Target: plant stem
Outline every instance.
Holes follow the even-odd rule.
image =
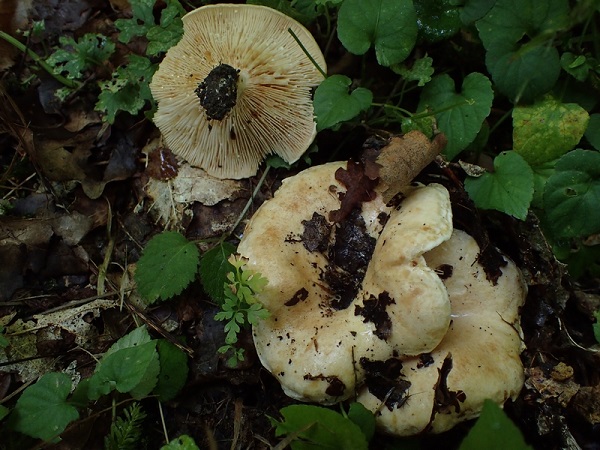
[[[66,78],[61,75],[56,73],[50,65],[34,52],[19,41],[5,32],[0,31],[0,37],[27,55],[31,58],[50,75],[59,82],[67,87],[75,89],[79,87],[81,84],[76,81]]]
[[[318,64],[314,58],[310,54],[304,46],[291,28],[288,28],[288,31],[301,48],[302,50],[312,63],[322,75],[325,78],[327,78],[327,74],[325,72]]]

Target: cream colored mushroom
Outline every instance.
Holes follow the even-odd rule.
[[[413,358],[402,358],[402,368],[395,378],[369,378],[356,399],[376,414],[378,427],[389,433],[405,436],[426,432],[440,433],[449,429],[459,422],[477,417],[481,411],[485,399],[490,399],[499,404],[517,396],[523,386],[524,378],[523,366],[519,357],[523,347],[519,322],[519,309],[525,298],[526,290],[519,271],[513,262],[505,258],[506,263],[496,285],[488,280],[482,266],[477,260],[480,250],[474,239],[463,231],[455,230],[451,238],[423,255],[429,267],[444,268],[452,274],[443,280],[450,298],[452,313],[452,322],[442,342],[429,354]]]
[[[309,32],[295,20],[275,10],[262,6],[238,4],[220,4],[201,7],[183,16],[184,34],[179,43],[168,51],[149,87],[159,106],[154,119],[168,146],[176,155],[220,178],[244,178],[254,175],[265,156],[274,152],[290,163],[299,159],[309,146],[316,133],[311,96],[311,90],[321,82],[323,77],[288,30],[292,31],[321,68],[325,70],[325,62],[319,47]]]
[[[339,195],[347,189],[335,177],[336,171],[352,164],[343,162],[313,167],[285,180],[272,199],[262,204],[247,226],[237,252],[248,260],[248,267],[266,277],[269,282],[258,298],[272,316],[253,326],[254,341],[262,364],[277,377],[287,395],[302,400],[329,404],[351,397],[365,378],[364,361],[380,361],[399,355],[414,355],[434,350],[446,333],[450,320],[450,306],[447,292],[440,278],[426,263],[422,255],[449,238],[452,231],[450,199],[445,188],[437,184],[412,189],[399,209],[386,206],[379,195],[363,205],[360,215],[351,220],[353,226],[364,227],[364,234],[352,237],[373,242],[373,248],[365,253],[364,279],[356,280],[356,289],[350,289],[342,278],[341,290],[331,278],[346,270],[336,264],[330,249],[342,251],[347,242],[337,243],[342,247],[333,247],[344,224],[336,225],[327,219],[329,213],[340,208]],[[308,239],[309,223],[321,229],[323,248]]]

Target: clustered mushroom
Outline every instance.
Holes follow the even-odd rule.
[[[311,92],[323,79],[322,74],[305,53],[294,37],[298,39],[322,70],[326,68],[324,57],[311,34],[300,24],[286,15],[265,6],[237,4],[220,4],[201,7],[185,15],[183,19],[184,34],[180,42],[169,50],[150,83],[151,92],[159,105],[154,120],[171,151],[191,164],[202,168],[214,177],[239,179],[254,175],[265,156],[273,152],[289,163],[295,162],[306,151],[316,134]]]
[[[502,274],[495,280],[489,280],[478,259],[479,245],[469,234],[453,227],[451,203],[447,189],[440,184],[406,186],[386,204],[381,195],[389,186],[377,182],[361,162],[347,161],[315,166],[283,181],[273,198],[262,205],[249,222],[237,250],[251,268],[269,279],[259,299],[272,315],[253,327],[254,344],[262,364],[279,380],[286,394],[298,400],[330,404],[354,397],[375,413],[379,427],[395,435],[410,435],[426,431],[443,432],[458,422],[478,415],[486,398],[501,404],[519,394],[524,378],[520,355],[522,344],[518,312],[526,291],[515,263],[503,256]]]

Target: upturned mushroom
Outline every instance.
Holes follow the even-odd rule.
[[[361,163],[349,161],[315,166],[285,180],[272,199],[263,204],[248,223],[238,251],[251,269],[261,273],[269,281],[259,299],[272,315],[253,327],[253,338],[261,363],[278,379],[287,395],[299,400],[330,404],[355,396],[375,413],[379,426],[392,434],[407,435],[425,431],[442,432],[460,421],[478,415],[487,397],[499,403],[518,394],[523,382],[523,369],[520,360],[521,344],[518,311],[526,293],[517,268],[507,257],[497,284],[489,280],[477,260],[479,249],[472,237],[453,228],[449,193],[441,184],[407,186],[387,204],[382,200],[382,192],[388,192],[390,182],[378,184]]]
[[[184,33],[180,42],[169,50],[153,78],[150,87],[159,107],[153,119],[160,130],[168,147],[178,156],[217,177],[239,179],[254,175],[265,156],[273,152],[291,164],[306,151],[316,134],[311,92],[324,78],[291,34],[290,29],[320,67],[325,70],[324,58],[312,35],[299,23],[278,11],[262,6],[238,4],[219,4],[201,7],[183,16]]]

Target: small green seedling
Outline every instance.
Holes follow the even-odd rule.
[[[235,269],[227,275],[228,282],[224,283],[225,300],[221,307],[222,311],[215,315],[215,320],[226,321],[225,328],[226,336],[224,345],[218,349],[219,353],[226,353],[232,350],[233,354],[228,361],[229,366],[236,366],[238,362],[244,360],[244,350],[235,346],[238,340],[238,335],[243,327],[255,324],[269,316],[269,312],[262,306],[257,297],[266,285],[268,281],[258,273],[246,268],[244,259],[231,257],[230,261]]]

